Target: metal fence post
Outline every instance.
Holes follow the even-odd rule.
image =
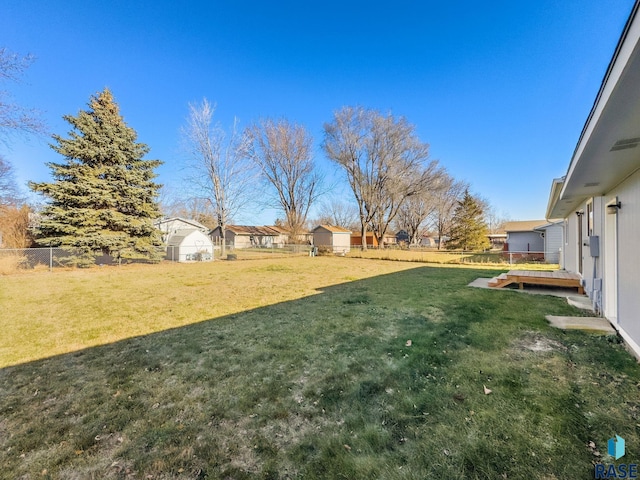
[[[50,272],[52,272],[53,262],[53,254],[52,247],[50,244],[49,251],[49,268]]]

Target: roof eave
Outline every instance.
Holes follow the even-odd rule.
[[[637,95],[637,86],[640,73],[640,20],[637,14],[640,7],[640,0],[636,0],[624,28],[573,153],[560,193],[552,191],[547,211],[547,219],[565,218],[578,207],[585,199],[604,194],[636,169],[640,168],[640,156],[633,150],[615,149],[619,142],[640,136],[635,126],[640,115],[640,99]]]

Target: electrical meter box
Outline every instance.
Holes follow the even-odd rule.
[[[599,236],[590,236],[589,238],[590,256],[593,257],[599,257],[600,253],[600,247]]]

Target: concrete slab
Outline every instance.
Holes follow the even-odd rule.
[[[547,315],[545,318],[550,322],[551,326],[558,328],[567,330],[571,329],[575,329],[607,334],[616,334],[616,331],[609,322],[609,321],[601,317],[572,317]]]
[[[593,312],[594,311],[592,302],[591,302],[590,298],[584,295],[575,295],[567,297],[567,302],[571,305],[577,308]]]

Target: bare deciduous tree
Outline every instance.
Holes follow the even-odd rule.
[[[40,120],[38,111],[20,106],[14,102],[10,94],[5,90],[0,90],[0,139],[5,140],[11,133],[44,134],[46,129],[44,123]],[[34,59],[31,55],[22,57],[9,51],[5,48],[0,48],[0,81],[8,81],[19,82],[26,69],[30,66]]]
[[[343,168],[357,204],[362,238],[366,238],[367,227],[371,226],[379,244],[406,199],[428,188],[433,173],[437,168],[437,162],[427,163],[429,146],[418,139],[415,133],[415,128],[403,118],[396,119],[390,114],[385,116],[376,111],[357,107],[345,107],[334,114],[333,121],[324,125],[325,134],[323,148],[328,157]],[[367,250],[366,242],[362,242],[362,249]]]
[[[328,224],[347,228],[351,229],[358,225],[358,212],[356,206],[352,203],[347,202],[338,198],[334,197],[323,203],[319,211],[319,216],[316,220],[316,224]]]
[[[442,170],[438,168],[437,162],[433,161],[428,163],[422,171],[418,168],[410,168],[399,182],[392,182],[387,190],[387,195],[382,197],[381,206],[373,218],[371,223],[373,232],[378,242],[378,245],[382,245],[384,236],[389,227],[405,205],[417,197],[423,199],[427,199],[432,191],[436,186]]]
[[[440,178],[434,180],[432,188],[408,198],[399,211],[396,223],[399,229],[405,230],[409,238],[409,245],[418,245],[422,236],[428,231],[428,222],[435,212],[437,207],[437,200],[439,192],[443,185]]]
[[[461,181],[457,181],[449,175],[445,175],[442,179],[441,187],[435,191],[435,209],[432,215],[432,225],[438,236],[438,249],[441,248],[443,237],[448,235],[453,222],[454,213],[459,201],[469,187],[468,183]]]
[[[161,210],[164,217],[179,217],[196,220],[198,222],[211,229],[215,229],[218,225],[216,216],[210,201],[206,198],[195,197],[179,198],[170,198],[161,198]]]
[[[217,226],[220,227],[222,240],[221,253],[225,255],[225,236],[226,228],[230,221],[248,202],[254,177],[250,163],[246,160],[249,143],[247,138],[243,133],[238,131],[238,123],[236,119],[229,134],[218,124],[212,122],[215,109],[205,97],[201,104],[189,104],[189,115],[186,126],[183,130],[183,135],[191,160],[189,167],[193,174],[190,180],[195,189],[197,198],[205,198],[211,205]]]
[[[504,228],[504,224],[509,221],[508,216],[498,213],[494,206],[492,206],[489,200],[480,196],[475,196],[476,200],[480,205],[484,213],[484,220],[487,225],[488,230],[490,234],[495,234],[500,232]]]
[[[0,157],[0,208],[5,206],[18,204],[22,199],[15,179],[12,165],[1,156]]]
[[[275,193],[275,203],[284,213],[284,226],[290,233],[294,239],[304,228],[310,207],[320,194],[321,179],[315,168],[312,151],[312,138],[304,126],[293,124],[284,119],[277,121],[267,119],[253,125],[247,131],[251,139],[249,157],[260,170],[263,178]]]

